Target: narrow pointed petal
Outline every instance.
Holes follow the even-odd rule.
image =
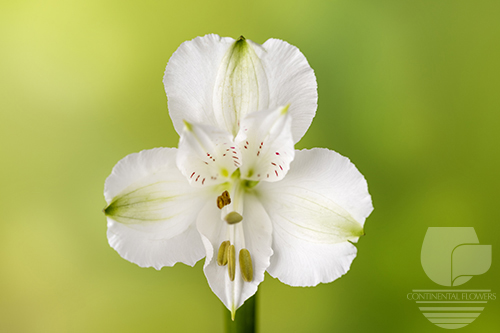
[[[267,108],[269,90],[267,84],[267,79],[262,65],[254,49],[261,46],[243,38],[236,40],[229,38],[222,38],[216,35],[207,35],[183,43],[172,56],[166,68],[164,79],[164,84],[168,99],[169,110],[174,126],[179,134],[182,132],[182,120],[186,119],[191,122],[198,122],[214,126],[236,135],[238,127],[238,120],[247,113],[261,109]]]
[[[305,57],[298,48],[284,41],[277,39],[269,39],[261,46],[265,51],[265,55],[258,54],[261,58],[267,77],[269,92],[269,108],[272,109],[284,105],[290,104],[289,112],[293,120],[292,125],[292,130],[294,143],[298,142],[308,129],[315,115],[318,99],[316,78],[313,70]]]
[[[192,186],[206,186],[218,184],[225,182],[240,165],[241,161],[241,155],[238,148],[234,144],[230,134],[215,127],[193,123],[188,123],[186,120],[184,129],[179,142],[179,149],[177,155],[177,165],[179,169]]]
[[[217,127],[236,135],[241,119],[250,112],[266,109],[274,109],[282,105],[290,104],[290,111],[293,119],[292,128],[294,142],[299,141],[311,123],[317,107],[317,87],[315,75],[303,54],[295,47],[281,40],[271,39],[262,45],[257,44],[247,39],[241,38],[236,41],[231,38],[222,38],[216,35],[207,35],[182,44],[172,56],[166,68],[163,80],[168,99],[169,112],[176,130],[180,134],[183,128],[182,121],[197,122]]]
[[[243,221],[235,225],[229,226],[221,220],[219,210],[213,205],[207,204],[199,215],[197,222],[197,227],[202,236],[206,251],[206,256],[204,268],[205,274],[212,290],[221,300],[230,311],[234,313],[243,303],[257,291],[258,285],[264,280],[264,273],[270,263],[270,258],[273,253],[271,248],[272,230],[270,219],[259,201],[251,195],[245,195],[245,212]],[[231,281],[228,271],[228,266],[220,266],[217,262],[217,256],[220,245],[231,237],[236,253],[234,281]],[[240,252],[243,248],[247,249],[251,256],[252,266],[252,277],[251,282],[244,281],[239,260]],[[247,257],[243,256],[243,261]]]
[[[241,37],[227,51],[222,61],[215,83],[214,98],[213,97],[215,115],[220,126],[227,129],[229,133],[236,135],[239,129],[239,122],[246,114],[268,108],[269,100],[269,91],[266,74],[259,58],[256,52],[261,46]]]
[[[154,267],[159,270],[162,266],[171,266],[177,262],[181,262],[191,265],[203,257],[203,246],[200,238],[193,228],[197,215],[210,195],[206,190],[201,190],[191,187],[175,165],[177,150],[168,148],[158,148],[129,155],[119,161],[106,181],[104,194],[108,205],[104,210],[108,223],[108,240],[111,246],[124,258],[143,267]]]
[[[363,226],[365,219],[373,210],[365,179],[348,159],[335,152],[325,149],[296,151],[295,158],[287,175],[281,182],[259,184],[260,199],[273,223],[273,247],[274,253],[268,271],[271,275],[292,286],[310,286],[333,281],[347,272],[356,254],[356,247],[350,242],[355,242],[363,233]]]
[[[241,123],[241,128],[235,140],[239,145],[243,160],[243,163],[240,169],[242,178],[255,181],[262,180],[272,182],[281,180],[285,176],[289,169],[290,164],[294,157],[295,152],[293,139],[291,129],[292,120],[288,111],[288,106],[276,108],[275,110],[267,110],[251,113],[244,118]]]

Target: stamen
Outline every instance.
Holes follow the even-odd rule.
[[[242,221],[243,219],[242,214],[241,216],[238,212],[232,211],[225,216],[224,219],[228,224],[234,224]]]
[[[247,282],[251,282],[253,279],[253,271],[252,260],[249,251],[246,249],[241,249],[239,255],[239,260],[240,268],[243,279]]]
[[[226,265],[228,261],[227,254],[227,247],[228,247],[230,243],[229,241],[226,241],[222,242],[218,251],[217,260],[217,264],[220,266],[224,266]]]
[[[231,281],[234,281],[235,277],[235,267],[236,263],[235,256],[235,249],[234,245],[231,245],[227,247],[228,270],[228,274]]]
[[[230,204],[231,202],[231,200],[228,192],[227,190],[220,194],[222,195],[217,197],[217,206],[220,210],[221,209],[225,206]]]
[[[221,196],[218,196],[217,199],[217,206],[220,210],[221,209],[224,207],[224,201]]]

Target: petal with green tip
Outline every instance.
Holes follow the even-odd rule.
[[[266,109],[274,109],[280,106],[290,104],[290,111],[293,120],[292,131],[294,142],[298,142],[308,129],[316,112],[317,104],[317,86],[314,72],[298,48],[278,39],[269,39],[262,46],[247,39],[222,38],[212,34],[184,42],[171,57],[166,68],[163,80],[168,99],[169,112],[176,130],[180,134],[183,129],[183,120],[201,123],[217,127],[236,135],[240,121],[250,112]]]
[[[143,267],[154,267],[159,269],[163,266],[171,266],[177,262],[182,262],[192,265],[204,256],[203,246],[199,234],[193,226],[199,212],[210,195],[206,190],[202,190],[191,187],[185,178],[179,171],[175,164],[177,150],[168,148],[158,148],[129,155],[117,163],[105,184],[105,197],[108,204],[104,211],[108,221],[108,242],[122,257]]]
[[[258,188],[260,199],[273,223],[273,245],[274,253],[268,271],[271,275],[292,286],[313,286],[319,283],[331,282],[347,272],[356,254],[356,247],[351,243],[357,241],[363,234],[363,226],[365,219],[373,210],[365,179],[348,159],[332,151],[325,149],[296,151],[295,158],[287,175],[282,181],[274,183],[261,183]]]

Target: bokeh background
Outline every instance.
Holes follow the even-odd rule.
[[[0,3],[0,332],[220,332],[223,328],[223,305],[209,288],[202,271],[203,260],[193,268],[181,264],[159,271],[141,268],[120,258],[107,244],[102,184],[116,162],[128,154],[152,147],[177,147],[178,138],[169,119],[162,81],[163,71],[170,56],[182,42],[210,32],[237,38],[240,34],[261,44],[270,37],[281,38],[299,47],[315,70],[319,87],[319,108],[314,122],[297,148],[327,147],[349,157],[367,178],[375,209],[366,224],[366,234],[358,244],[358,256],[347,275],[332,283],[310,288],[292,288],[266,275],[258,296],[260,332],[439,332],[405,296],[410,290],[439,287],[427,278],[420,264],[420,248],[428,226],[474,227],[482,244],[493,244],[493,263],[489,272],[470,281],[466,287],[499,291],[500,243],[499,191],[500,185],[500,35],[500,1],[425,0],[237,1],[199,1],[5,0]],[[492,332],[500,329],[499,300],[490,302],[480,317],[461,332]]]

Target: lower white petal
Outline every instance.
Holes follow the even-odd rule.
[[[198,217],[197,226],[206,249],[206,258],[204,268],[205,273],[210,286],[213,291],[233,314],[243,303],[257,291],[258,285],[264,280],[264,273],[270,263],[270,258],[273,252],[271,248],[272,236],[272,229],[270,220],[260,202],[251,195],[246,195],[244,199],[245,211],[242,222],[230,226],[221,219],[219,209],[212,204],[207,204]],[[230,239],[235,248],[236,258],[236,266],[234,282],[230,280],[228,272],[228,265],[221,266],[217,265],[217,254],[221,243]],[[253,267],[253,278],[251,282],[244,282],[240,269],[238,256],[242,248],[247,248],[251,256]]]
[[[268,271],[271,275],[290,285],[297,286],[313,286],[319,283],[331,282],[347,272],[356,254],[356,247],[349,242],[355,242],[363,233],[364,220],[373,210],[365,179],[348,159],[332,151],[325,149],[315,149],[296,152],[295,158],[287,175],[282,181],[274,183],[262,183],[256,188],[260,193],[262,202],[273,223],[273,247],[274,253]]]
[[[109,244],[113,248],[125,259],[142,267],[153,267],[158,270],[165,266],[172,266],[179,262],[192,266],[206,255],[199,233],[194,224],[190,225],[185,231],[178,235],[168,239],[158,239],[149,232],[144,232],[129,228],[128,226],[121,224],[108,218],[108,228],[107,235]]]
[[[203,256],[203,246],[200,238],[194,231],[193,225],[199,212],[209,196],[208,189],[197,189],[190,186],[185,178],[176,167],[176,149],[164,148],[158,148],[129,155],[117,163],[105,184],[105,197],[108,204],[105,211],[108,222],[108,239],[111,246],[124,258],[141,266],[146,267],[152,266],[158,269],[164,266],[170,266],[177,262],[182,262],[192,265]]]

